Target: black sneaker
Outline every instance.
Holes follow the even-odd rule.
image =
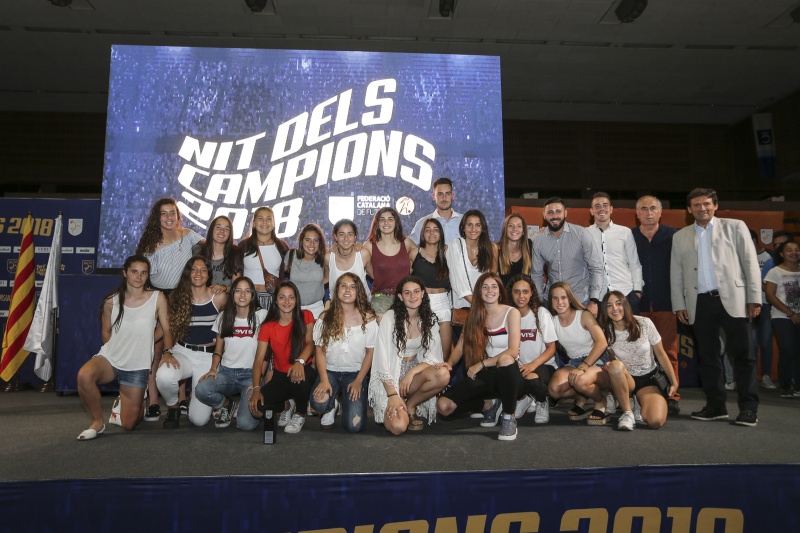
[[[190,400],[187,399],[180,402],[179,403],[179,407],[181,415],[188,416],[189,412],[189,410]]]
[[[740,412],[735,421],[736,425],[750,426],[751,427],[756,426],[758,421],[757,414],[750,410],[745,410]]]
[[[161,413],[159,404],[152,404],[147,408],[144,416],[144,420],[150,422],[159,420]]]
[[[780,397],[785,398],[794,398],[794,392],[791,386],[785,386],[781,388]]]
[[[180,424],[179,420],[180,418],[180,412],[179,408],[168,408],[165,420],[164,419],[163,428],[166,429],[178,429]]]
[[[229,400],[229,404],[220,408],[219,417],[215,424],[216,428],[224,428],[228,427],[231,423],[232,419],[232,414],[237,405],[237,403],[233,400]]]
[[[720,419],[727,419],[728,415],[727,410],[723,408],[721,409],[716,409],[709,406],[705,406],[701,411],[693,412],[691,414],[691,418],[698,420],[708,421]]]
[[[679,402],[676,400],[669,399],[671,400],[668,400],[668,415],[673,416],[679,415],[680,413],[680,409]]]

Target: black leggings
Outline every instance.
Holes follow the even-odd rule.
[[[479,372],[474,380],[468,377],[456,383],[446,390],[443,396],[455,403],[457,407],[454,414],[466,411],[477,411],[482,409],[483,400],[487,398],[501,398],[504,413],[509,414],[515,413],[516,401],[524,387],[524,381],[517,365],[513,364],[503,367],[488,367]]]
[[[539,376],[537,379],[524,379],[523,393],[533,396],[537,402],[542,402],[546,400],[548,392],[548,385],[556,369],[548,365],[541,365],[533,372]]]
[[[302,415],[306,414],[311,391],[317,377],[317,372],[312,366],[305,366],[305,379],[299,383],[292,383],[288,377],[288,373],[274,371],[272,379],[260,388],[263,396],[263,403],[259,402],[258,409],[263,412],[270,408],[277,412],[283,411],[285,401],[290,399],[294,400],[296,407],[296,413]]]

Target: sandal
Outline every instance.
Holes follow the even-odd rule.
[[[589,412],[581,406],[576,405],[567,412],[568,416],[571,421],[579,421],[584,419],[590,416]]]
[[[587,422],[588,425],[604,425],[611,416],[611,414],[597,409],[594,409],[589,416]]]
[[[408,431],[419,431],[424,429],[424,420],[420,419],[415,415],[409,414],[409,420]]]

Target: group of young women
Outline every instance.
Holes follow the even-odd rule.
[[[344,219],[333,225],[333,244],[328,250],[322,229],[310,223],[301,230],[295,250],[276,236],[273,210],[263,206],[254,211],[249,233],[236,247],[230,218],[214,218],[205,239],[183,227],[175,200],[165,197],[154,204],[136,254],[125,261],[121,286],[104,300],[102,308],[103,348],[78,372],[79,393],[92,422],[78,440],[91,440],[104,431],[98,385],[119,379],[122,428],[133,429],[139,421],[160,419],[159,392],[167,405],[164,428],[179,428],[181,408],[188,403],[188,419],[195,425],[229,426],[235,416],[239,429],[252,431],[267,410],[281,413],[278,422],[288,434],[301,431],[310,408],[321,417],[321,428],[332,428],[338,412],[347,432],[362,432],[371,406],[375,421],[395,435],[422,429],[437,418],[470,412],[488,428],[500,423],[499,440],[515,440],[517,420],[527,412],[535,412],[535,424],[549,421],[549,402],[575,397],[569,418],[599,425],[607,422],[606,397],[612,390],[623,412],[619,428],[633,429],[630,395],[638,397],[642,417],[651,429],[662,426],[666,417],[665,394],[676,380],[651,321],[633,315],[623,295],[608,293],[598,321],[583,308],[567,284],[555,283],[544,308],[530,275],[531,257],[526,223],[518,213],[507,216],[499,244],[491,243],[484,214],[474,209],[462,215],[458,237],[447,245],[441,223],[433,217],[424,221],[418,244],[405,237],[398,212],[387,206],[375,214],[367,242],[359,244],[356,223]],[[192,400],[181,401],[187,382]],[[325,303],[325,284],[330,288],[330,302]],[[667,386],[657,379],[665,371]],[[150,406],[144,405],[146,387]],[[593,399],[592,412],[584,406]]]

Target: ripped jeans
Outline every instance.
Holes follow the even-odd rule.
[[[368,386],[370,378],[368,373],[362,382],[359,398],[351,401],[347,388],[358,376],[358,372],[343,372],[327,370],[328,379],[332,389],[332,394],[327,400],[317,401],[313,394],[320,382],[318,377],[312,389],[310,404],[315,411],[322,414],[327,412],[334,407],[334,400],[340,392],[341,394],[340,402],[342,407],[342,423],[345,430],[351,433],[361,432],[365,426],[368,401]]]

